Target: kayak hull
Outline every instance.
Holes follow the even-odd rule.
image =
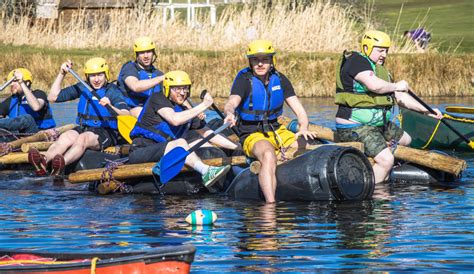
[[[196,249],[192,246],[171,246],[155,248],[149,251],[140,252],[100,253],[60,253],[36,252],[16,250],[0,250],[0,273],[30,273],[41,274],[39,273],[72,274],[91,273],[93,269],[97,273],[109,274],[116,273],[128,274],[151,273],[189,273],[191,264],[194,259]]]
[[[402,108],[400,108],[401,124],[402,129],[408,133],[412,138],[411,146],[415,148],[448,150],[465,151],[473,151],[462,138],[457,135],[444,124],[440,122],[436,119],[427,115],[421,114],[417,112]],[[443,119],[468,139],[473,140],[474,138],[474,119],[453,115]]]

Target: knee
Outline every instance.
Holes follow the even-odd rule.
[[[379,153],[375,158],[376,163],[380,166],[386,170],[390,170],[393,167],[395,159],[392,153],[383,151],[384,152]]]
[[[175,146],[179,146],[187,148],[188,144],[186,140],[182,138],[178,138],[180,139],[175,139],[177,140],[173,141],[173,143]]]
[[[412,140],[411,136],[407,133],[405,131],[401,138],[399,143],[404,146],[409,146],[411,144]]]
[[[73,145],[73,146],[78,147],[84,150],[87,148],[87,142],[88,144],[87,136],[83,134],[81,134],[76,140]]]
[[[274,151],[272,150],[268,150],[263,153],[261,161],[263,165],[270,166],[276,166],[277,162],[277,158]]]

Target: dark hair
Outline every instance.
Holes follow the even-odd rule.
[[[404,36],[405,36],[411,31],[404,31],[403,37]]]

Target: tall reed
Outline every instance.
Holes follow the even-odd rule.
[[[474,96],[471,80],[474,55],[433,54],[391,54],[387,60],[387,67],[392,73],[396,80],[406,79],[412,88],[421,96]],[[79,50],[54,50],[30,49],[26,51],[24,47],[6,48],[0,47],[0,59],[2,63],[0,70],[0,79],[3,81],[10,70],[24,65],[32,71],[34,79],[34,86],[48,91],[57,74],[61,63],[68,59],[73,60],[76,71],[82,75],[82,68],[86,60],[92,57],[99,56],[105,57],[111,68],[112,79],[116,79],[122,64],[134,57],[130,50]],[[179,51],[160,51],[155,66],[164,71],[180,69],[189,73],[193,82],[192,95],[197,97],[202,89],[208,89],[213,96],[227,97],[234,77],[239,70],[249,64],[242,52],[236,51],[222,52]],[[339,54],[326,54],[322,55],[308,54],[294,54],[282,53],[277,55],[277,68],[291,80],[298,95],[305,97],[329,97],[334,96],[335,88],[335,72]],[[75,83],[74,77],[67,76],[64,85]]]
[[[6,44],[21,45],[30,45],[59,48],[130,48],[134,38],[141,35],[149,35],[156,40],[158,47],[175,49],[226,50],[244,47],[251,39],[263,38],[272,40],[277,48],[282,51],[311,52],[338,52],[355,44],[358,39],[359,34],[350,10],[326,1],[317,1],[306,7],[300,6],[290,10],[287,3],[279,2],[268,9],[262,4],[246,5],[229,5],[225,7],[219,17],[215,26],[210,26],[208,13],[200,12],[199,20],[200,24],[193,28],[188,27],[182,20],[168,21],[163,26],[163,12],[150,6],[126,10],[117,9],[106,11],[95,11],[77,10],[70,18],[60,17],[57,22],[51,21],[41,24],[32,24],[29,12],[19,12],[22,16],[8,18],[4,8],[1,14],[1,24],[0,41]]]

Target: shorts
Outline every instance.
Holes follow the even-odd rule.
[[[295,134],[287,129],[283,126],[280,126],[275,132],[281,138],[275,138],[274,132],[267,132],[268,133],[257,132],[250,134],[244,141],[242,146],[245,154],[249,157],[254,157],[252,150],[254,146],[257,142],[262,140],[266,140],[272,144],[275,149],[275,153],[278,155],[281,147],[287,147],[291,145],[296,139]]]
[[[99,136],[98,140],[100,148],[100,150],[102,150],[108,147],[115,146],[122,143],[121,139],[117,130],[112,129],[108,128],[90,127],[85,127],[77,126],[77,127],[72,130],[74,130],[81,134],[85,132],[91,132]]]
[[[394,123],[388,122],[385,131],[383,126],[378,127],[376,126],[372,126],[364,125],[352,128],[336,129],[336,137],[339,142],[352,142],[350,141],[362,142],[364,145],[365,154],[370,157],[374,157],[387,147],[387,142],[392,140],[399,141],[403,135],[404,131]]]
[[[169,142],[163,142],[157,143],[151,139],[138,137],[133,139],[132,145],[130,149],[129,158],[129,163],[133,164],[136,163],[159,162],[163,156],[165,152],[166,147]]]

